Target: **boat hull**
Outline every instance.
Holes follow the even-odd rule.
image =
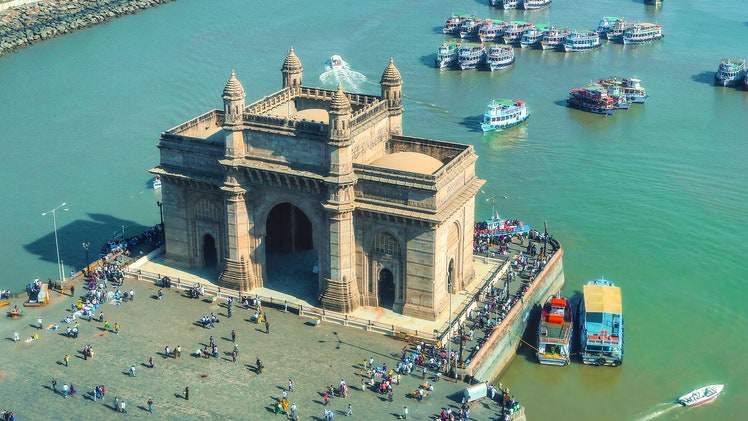
[[[490,71],[494,71],[503,70],[512,67],[514,63],[514,59],[509,62],[503,63],[490,63],[489,65],[489,69]]]
[[[570,364],[570,359],[561,357],[551,357],[545,356],[540,353],[536,353],[539,363],[544,365],[561,366],[566,366]]]
[[[604,115],[613,115],[615,110],[616,109],[595,106],[581,101],[575,100],[570,98],[566,101],[569,107],[592,113]]]
[[[600,47],[600,43],[596,45],[582,47],[578,46],[572,46],[564,45],[563,47],[565,52],[581,52],[590,51],[596,49]]]
[[[657,41],[663,38],[663,36],[659,35],[661,36],[657,36],[639,40],[633,40],[623,36],[622,39],[624,45],[637,45],[650,43],[656,41]]]
[[[485,132],[498,131],[509,128],[517,126],[529,119],[529,114],[521,119],[515,122],[510,123],[505,125],[492,125],[484,123],[481,123],[481,129]],[[511,232],[506,232],[505,235],[511,234],[515,234],[515,232],[509,233]],[[528,230],[529,232],[529,227]]]

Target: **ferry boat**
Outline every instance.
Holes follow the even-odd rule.
[[[339,55],[332,55],[329,60],[331,69],[340,69],[344,68],[344,62],[341,56]]]
[[[563,47],[566,52],[579,52],[594,49],[600,47],[599,33],[593,31],[585,32],[578,32],[574,31],[567,35],[564,41]]]
[[[481,127],[484,132],[505,129],[519,124],[530,118],[525,102],[520,100],[506,99],[494,99],[488,104]]]
[[[634,24],[626,22],[622,20],[621,21],[615,22],[611,28],[604,34],[607,40],[615,42],[623,42],[623,36],[626,30],[632,28]]]
[[[461,39],[469,39],[477,37],[479,29],[482,23],[480,19],[475,17],[470,17],[465,19],[460,26],[459,35]]]
[[[658,40],[663,37],[661,25],[648,23],[642,23],[638,24],[635,24],[630,28],[625,31],[622,38],[625,45],[634,44],[642,44]]]
[[[621,292],[619,287],[615,286],[613,282],[602,279],[588,282],[583,288],[583,299],[580,308],[580,323],[581,331],[580,336],[582,361],[589,365],[598,365],[617,366],[623,363],[624,347],[624,324],[622,310]]]
[[[570,348],[573,326],[573,315],[570,303],[567,299],[559,295],[548,299],[544,305],[541,312],[541,317],[538,328],[537,337],[538,344],[536,354],[540,364],[563,366],[570,364]]]
[[[484,24],[480,27],[478,32],[478,36],[481,42],[495,42],[500,40],[504,33],[504,30],[508,23],[500,20],[487,19]]]
[[[504,31],[503,40],[505,44],[515,44],[520,42],[522,35],[526,30],[531,29],[535,27],[532,23],[521,21],[511,21],[507,26]]]
[[[710,385],[699,388],[677,399],[677,402],[684,406],[700,406],[712,402],[720,395],[724,388],[724,384],[713,384],[715,385]]]
[[[726,58],[721,60],[717,71],[715,74],[715,84],[723,86],[726,86],[738,83],[747,75],[746,66],[746,59]]]
[[[458,52],[458,61],[460,69],[463,70],[475,69],[482,64],[485,58],[485,47],[482,45],[464,45],[459,47]]]
[[[458,34],[460,29],[461,24],[466,17],[458,15],[451,15],[445,22],[442,30],[444,34]]]
[[[551,27],[550,29],[544,32],[540,42],[540,45],[543,50],[554,49],[558,49],[563,47],[564,41],[571,31],[568,29],[556,29],[555,27]]]
[[[522,9],[527,10],[536,10],[551,6],[552,0],[522,0]]]
[[[506,10],[513,9],[517,9],[519,5],[520,1],[521,0],[491,0],[491,6],[501,8]]]
[[[612,115],[617,108],[617,103],[616,99],[610,96],[605,88],[598,86],[590,86],[583,88],[574,88],[570,90],[567,103],[570,107],[593,113],[608,115]]]
[[[523,32],[520,40],[520,44],[521,48],[531,47],[538,46],[543,36],[544,32],[548,30],[548,25],[540,24],[536,24],[534,28],[529,29]]]
[[[510,46],[502,45],[495,45],[490,47],[487,52],[486,63],[490,70],[493,71],[509,68],[514,63],[515,59],[514,49]]]
[[[606,16],[601,19],[598,24],[596,31],[598,34],[602,35],[608,32],[618,22],[623,22],[624,18],[620,17]]]
[[[611,85],[603,86],[599,84],[590,84],[587,89],[603,89],[607,90],[608,96],[614,99],[614,103],[615,109],[629,109],[630,105],[627,98],[623,92],[622,88],[617,85]]]
[[[648,95],[645,88],[641,86],[641,80],[636,78],[627,78],[611,77],[607,79],[602,79],[597,82],[604,87],[615,86],[619,87],[626,100],[631,103],[644,103],[648,97]]]
[[[437,56],[435,60],[436,67],[441,69],[451,67],[457,64],[458,60],[458,51],[460,44],[453,42],[444,42],[439,48],[437,52]]]
[[[154,190],[159,189],[162,187],[162,183],[160,175],[156,175],[152,181],[152,187]]]
[[[518,235],[527,234],[531,229],[531,225],[523,223],[520,219],[502,219],[498,211],[494,211],[492,218],[475,224],[475,235],[481,237],[487,237],[492,238],[509,235],[513,236]]]

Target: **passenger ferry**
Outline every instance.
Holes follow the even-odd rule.
[[[499,212],[494,210],[493,215],[490,219],[475,223],[475,235],[484,238],[495,238],[497,239],[502,236],[513,236],[527,234],[529,233],[532,227],[530,224],[526,224],[518,219],[504,219],[500,216]]]
[[[715,74],[715,84],[723,86],[733,85],[740,82],[747,74],[746,67],[746,59],[726,58],[721,60],[717,71]],[[746,83],[748,83],[748,78],[746,78]]]
[[[564,41],[563,47],[566,52],[578,52],[590,50],[600,47],[599,33],[593,31],[585,32],[578,32],[574,31],[567,36]]]
[[[461,24],[466,17],[458,15],[451,15],[446,21],[443,26],[443,30],[442,30],[444,34],[458,34],[460,29]]]
[[[460,69],[463,70],[475,69],[482,64],[485,58],[485,47],[482,45],[464,45],[459,47],[458,52],[458,60]]]
[[[519,5],[520,1],[521,0],[491,0],[491,6],[501,8],[506,10],[513,9],[517,9]]]
[[[627,78],[611,77],[607,79],[602,79],[598,81],[598,84],[605,87],[613,86],[617,86],[628,102],[633,103],[644,103],[648,97],[648,95],[645,88],[641,86],[641,80],[636,78]]]
[[[541,312],[541,318],[538,326],[537,337],[538,344],[536,354],[540,364],[563,366],[570,364],[570,346],[573,328],[573,314],[571,306],[567,299],[559,295],[548,299],[544,305]]]
[[[557,49],[562,48],[565,38],[572,32],[568,29],[556,29],[555,27],[551,27],[550,29],[544,32],[541,40],[540,45],[543,50],[553,49]]]
[[[436,67],[441,69],[451,67],[457,64],[458,60],[458,50],[461,44],[453,42],[446,42],[439,47],[435,61]]]
[[[598,34],[602,35],[606,33],[618,22],[623,22],[625,18],[608,16],[602,18],[599,22],[596,31]]]
[[[536,24],[534,28],[529,29],[523,32],[520,40],[520,44],[521,48],[532,47],[538,46],[543,36],[544,32],[548,30],[548,25],[540,24]]]
[[[535,10],[551,6],[552,0],[522,0],[522,9],[527,10]]]
[[[570,90],[567,103],[570,107],[593,113],[608,115],[612,115],[617,108],[617,100],[608,94],[608,90],[598,85],[595,85],[582,88],[574,88]]]
[[[484,132],[499,130],[517,125],[523,122],[529,118],[529,114],[525,102],[520,100],[506,99],[494,99],[488,104],[481,127]]]
[[[344,68],[344,62],[341,56],[339,55],[332,55],[329,60],[331,70],[332,69],[340,69]]]
[[[504,29],[506,28],[507,24],[506,22],[499,20],[487,19],[484,23],[479,29],[478,36],[481,42],[495,42],[500,41],[504,33]]]
[[[604,34],[606,38],[610,41],[619,42],[623,42],[623,35],[625,31],[633,27],[634,24],[626,22],[622,20],[621,21],[615,22],[611,28]]]
[[[514,49],[510,46],[502,45],[495,45],[488,48],[486,63],[491,71],[505,69],[509,67],[514,63],[515,59]]]
[[[469,39],[477,37],[479,29],[482,23],[480,19],[475,17],[470,17],[465,19],[460,26],[459,35],[461,39]]]
[[[511,21],[507,26],[504,33],[503,38],[505,44],[515,44],[520,42],[522,35],[526,30],[531,29],[535,27],[532,23],[521,21]]]
[[[642,23],[638,24],[635,24],[630,28],[625,31],[622,38],[625,45],[634,44],[641,44],[659,40],[663,37],[661,25],[648,23]]]
[[[600,279],[586,284],[583,288],[584,297],[580,309],[580,325],[581,331],[580,336],[582,361],[589,365],[598,365],[617,366],[623,363],[624,347],[624,323],[622,311],[621,289],[608,280]]]

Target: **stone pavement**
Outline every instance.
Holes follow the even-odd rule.
[[[329,405],[341,418],[348,402],[352,403],[354,414],[350,419],[380,420],[395,419],[405,404],[410,408],[410,419],[430,419],[443,407],[458,405],[454,398],[466,385],[443,380],[435,384],[434,395],[421,403],[406,397],[420,382],[420,376],[403,377],[402,385],[395,387],[394,402],[388,402],[372,391],[360,391],[361,362],[370,356],[393,367],[406,343],[388,337],[331,324],[310,327],[303,318],[274,309],[266,309],[271,331],[268,335],[259,326],[248,321],[250,310],[235,308],[231,319],[225,318],[226,310],[216,304],[187,298],[174,291],[165,290],[165,299],[160,301],[150,297],[158,290],[151,285],[127,279],[124,288],[135,290],[135,301],[119,305],[105,304],[102,308],[106,319],[121,326],[119,335],[101,330],[102,323],[81,321],[81,334],[76,340],[45,330],[39,331],[41,339],[28,343],[22,341],[38,331],[32,327],[38,316],[43,318],[45,327],[67,315],[72,299],[53,293],[53,303],[44,308],[26,309],[23,318],[13,320],[3,317],[0,323],[0,409],[15,410],[20,420],[67,419],[110,419],[120,416],[111,408],[115,396],[127,402],[128,416],[147,417],[146,402],[151,397],[155,403],[155,417],[171,419],[283,419],[270,413],[271,406],[281,394],[289,376],[296,382],[296,391],[290,393],[290,401],[296,403],[302,419],[322,419],[323,408],[320,393],[326,385],[338,383],[343,377],[352,388],[352,396],[348,399],[334,398]],[[216,338],[221,358],[202,359],[190,356],[211,334]],[[482,402],[473,405],[474,420],[496,419],[499,407],[494,403]],[[61,384],[71,381],[79,391],[78,395],[66,399],[52,391],[50,382],[53,377]],[[204,329],[194,323],[202,314],[217,312],[221,320],[215,329]],[[104,400],[95,402],[82,396],[96,384],[104,384],[110,390]],[[231,328],[237,331],[240,354],[236,364],[225,354],[233,349],[229,337]],[[160,354],[166,346],[182,345],[182,359],[165,358]],[[86,344],[94,345],[95,357],[85,362],[78,352]],[[250,369],[259,355],[267,368],[260,376]],[[137,377],[127,376],[127,367],[135,364]],[[156,368],[144,367],[148,357],[154,357]],[[180,396],[188,384],[190,388],[190,401]],[[72,356],[69,368],[62,361],[65,353]],[[23,340],[16,343],[10,339],[16,330]]]

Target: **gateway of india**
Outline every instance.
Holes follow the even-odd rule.
[[[475,197],[484,181],[475,177],[476,155],[471,145],[405,136],[403,132],[402,76],[391,59],[382,75],[380,96],[303,86],[303,66],[292,47],[282,64],[282,89],[247,105],[245,90],[233,71],[223,90],[223,109],[210,111],[160,134],[160,164],[150,171],[162,178],[165,260],[214,271],[217,285],[247,292],[259,287],[294,289],[300,285],[308,289],[314,305],[347,314],[361,306],[384,307],[407,316],[434,321],[447,306],[450,292],[461,291],[475,275],[472,251]],[[281,281],[272,279],[280,271],[287,274]]]

